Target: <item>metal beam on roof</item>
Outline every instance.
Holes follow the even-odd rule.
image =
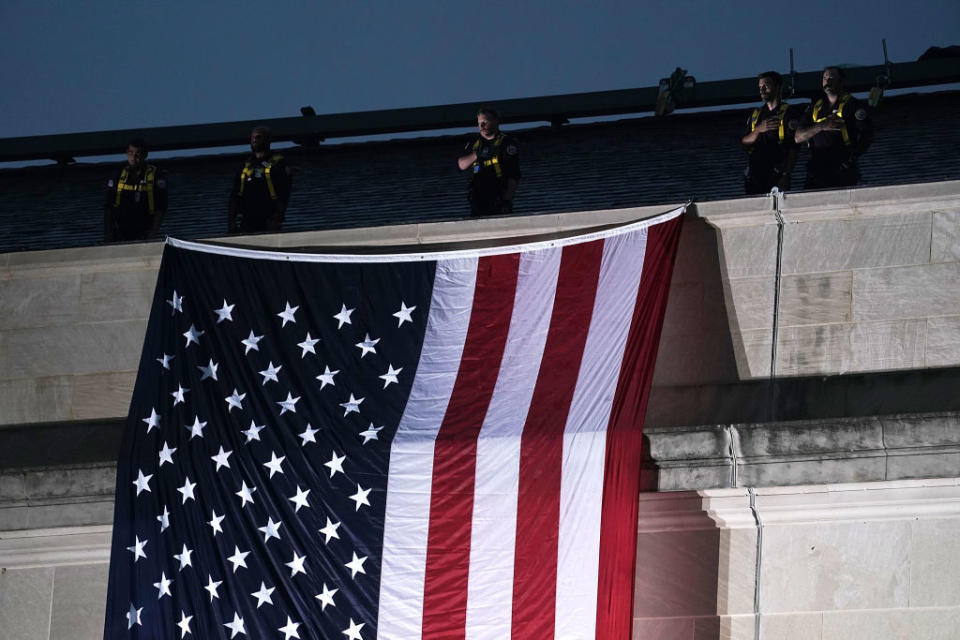
[[[258,124],[272,128],[274,141],[304,141],[475,126],[476,102],[446,105],[215,123],[6,138],[0,140],[0,162],[50,159],[64,161],[74,157],[116,154],[132,138],[143,138],[149,142],[151,150],[184,150],[247,144],[250,130]],[[495,102],[506,123],[561,123],[569,119],[654,112],[659,94],[659,86],[504,100]],[[960,58],[846,68],[848,91],[867,92],[888,72],[894,82],[887,88],[910,88],[960,82]],[[674,97],[679,108],[699,108],[749,103],[757,100],[757,80],[753,77],[696,83],[693,87],[678,92]],[[819,93],[821,70],[797,73],[794,83],[794,95],[811,97]]]

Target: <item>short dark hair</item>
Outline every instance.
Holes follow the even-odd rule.
[[[485,105],[478,108],[476,116],[483,115],[490,118],[500,121],[500,115],[498,111],[492,107]]]
[[[766,71],[761,73],[757,75],[758,80],[766,78],[773,82],[776,86],[782,86],[782,75],[775,71]]]
[[[841,80],[845,80],[845,71],[841,67],[834,65],[828,65],[823,68],[823,73],[829,70],[834,70],[840,78]]]
[[[132,147],[140,149],[145,152],[150,151],[146,142],[143,138],[133,138],[128,143],[127,148]]]
[[[272,140],[272,132],[270,128],[262,125],[258,125],[252,129],[251,134],[258,132],[261,132],[268,141]]]

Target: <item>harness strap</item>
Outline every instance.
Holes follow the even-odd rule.
[[[845,121],[843,121],[843,110],[846,104],[851,98],[851,94],[844,94],[839,101],[836,115],[840,118],[843,123],[842,129],[840,130],[844,145],[851,145],[849,133]],[[819,117],[820,111],[823,106],[823,100],[822,98],[817,101],[814,107],[812,114],[812,119],[815,124],[826,119],[829,116]]]
[[[271,173],[273,166],[283,159],[282,155],[274,154],[267,162],[263,169],[263,174],[271,200],[277,201],[278,197]],[[245,188],[246,182],[254,178],[257,170],[250,160],[247,160],[241,173],[240,180],[239,196],[243,196]]]
[[[114,207],[119,207],[123,192],[127,191],[140,192],[146,191],[148,204],[148,211],[152,216],[155,212],[155,195],[156,167],[151,165],[147,165],[144,177],[140,182],[127,182],[130,175],[128,166],[123,168],[120,175],[116,189],[116,194],[114,202]]]

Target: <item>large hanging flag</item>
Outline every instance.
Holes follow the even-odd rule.
[[[105,625],[105,638],[347,638],[351,640],[617,638],[630,637],[640,461],[641,429],[683,212],[679,209],[652,219],[561,240],[469,251],[383,255],[314,255],[250,250],[169,240],[164,253],[118,467],[115,517]]]

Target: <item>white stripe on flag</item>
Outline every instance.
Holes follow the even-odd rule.
[[[606,239],[592,318],[565,432],[561,483],[555,626],[555,637],[584,640],[595,637],[598,588],[600,530],[607,428],[643,267],[647,235],[645,231]]]
[[[421,356],[406,408],[391,446],[385,517],[378,629],[378,638],[386,640],[418,640],[421,636],[424,583],[429,525],[434,449],[434,442],[444,417],[456,377],[471,315],[478,260],[469,258],[438,262]]]
[[[477,449],[466,621],[466,640],[502,640],[510,637],[514,572],[514,561],[521,438],[549,329],[562,252],[560,248],[521,254],[513,314],[497,381],[477,444]]]

